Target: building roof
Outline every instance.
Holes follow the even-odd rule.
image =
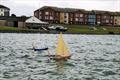
[[[38,9],[39,10],[43,10],[49,8],[53,9],[54,11],[63,12],[74,12],[78,11],[85,12],[85,10],[83,9],[69,8],[62,8],[50,6],[43,6],[42,8]],[[36,11],[37,11],[37,10],[36,10]]]
[[[115,12],[114,15],[119,16],[120,16],[120,12]]]
[[[4,20],[13,21],[23,21],[23,22],[27,19],[29,18],[27,17],[19,17],[7,16],[0,16],[0,20]]]
[[[39,19],[33,16],[29,18],[24,22],[28,23],[32,23],[45,24],[49,24],[46,22],[40,21]]]
[[[41,8],[36,10],[35,12],[39,10],[44,10],[48,8],[50,8],[54,10],[54,11],[63,12],[78,12],[76,11],[84,13],[89,13],[102,14],[115,15],[120,15],[120,12],[112,12],[108,11],[96,10],[86,11],[88,10],[74,8],[62,8],[50,6],[45,6],[41,7]]]
[[[0,8],[5,8],[10,10],[11,9],[3,5],[0,5]]]

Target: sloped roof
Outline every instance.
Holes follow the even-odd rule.
[[[39,19],[33,16],[29,18],[24,22],[28,23],[32,23],[45,24],[49,24],[46,22],[40,21]]]
[[[39,10],[43,10],[49,8],[50,8],[56,11],[61,12],[73,12],[80,11],[85,12],[85,10],[83,9],[69,8],[62,8],[50,6],[43,6],[42,8],[38,9]],[[37,11],[37,10],[36,10],[36,11]]]
[[[76,11],[84,13],[89,13],[102,14],[115,15],[120,15],[120,12],[113,12],[100,10],[94,10],[88,11],[83,9],[71,8],[62,8],[50,6],[44,6],[41,8],[36,10],[36,11],[40,10],[44,10],[48,8],[50,8],[54,10],[54,11],[63,12],[78,12]]]
[[[7,16],[0,16],[0,20],[4,20],[13,21],[23,21],[23,22],[30,17],[19,17]]]
[[[91,10],[96,14],[107,14],[112,15],[116,15],[116,12],[105,11],[99,10]],[[118,15],[118,14],[117,13],[117,15]]]
[[[0,5],[0,8],[5,8],[11,10],[9,8],[3,5]]]
[[[114,15],[120,16],[120,12],[115,12]]]

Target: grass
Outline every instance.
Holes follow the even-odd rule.
[[[20,29],[16,27],[12,27],[4,26],[0,26],[0,32],[13,32],[26,33],[30,33],[43,32],[43,31],[31,29]]]
[[[0,30],[20,30],[18,28],[14,27],[12,27],[0,26]]]
[[[116,27],[102,26],[97,27],[93,26],[92,28],[86,25],[64,25],[62,26],[68,27],[68,32],[75,33],[77,33],[86,34],[84,33],[89,34],[108,34],[109,33],[120,34],[120,27]],[[93,28],[94,27],[98,30],[94,30]],[[105,29],[107,30],[104,30]]]
[[[110,34],[108,33],[112,34],[114,33],[115,34],[120,34],[120,27],[110,27],[106,26],[94,27],[98,30],[95,30],[92,28],[86,25],[71,25],[59,24],[57,25],[61,25],[68,28],[68,31],[65,33],[71,33],[75,34],[73,33],[77,34],[75,33],[86,34]],[[29,29],[21,29],[14,27],[12,27],[0,26],[0,31],[10,32],[14,31],[12,32],[22,32],[20,33],[25,32],[29,32],[27,33],[31,32],[33,33],[36,32],[44,32],[46,31],[35,30],[31,29],[33,30]],[[106,30],[103,30],[104,27]]]

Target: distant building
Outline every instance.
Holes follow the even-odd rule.
[[[105,25],[109,26],[113,26],[117,24],[118,25],[120,26],[119,21],[120,20],[119,17],[120,12],[116,12],[102,11],[97,10],[87,11],[83,9],[69,8],[62,8],[49,6],[45,6],[41,8],[36,10],[35,12],[34,10],[34,16],[43,21],[46,21],[50,23],[56,23],[71,24],[75,24],[90,25],[101,25],[105,26],[103,25],[107,26]],[[116,21],[116,23],[114,22]],[[115,19],[116,17],[116,20]]]
[[[6,26],[15,27],[22,28],[26,28],[25,24],[25,20],[29,18],[27,17],[23,17],[25,16],[20,17],[10,16],[0,16],[0,26]]]
[[[119,26],[120,28],[120,13],[116,12],[114,19],[114,26]]]
[[[1,5],[0,6],[0,16],[9,16],[10,12],[10,9],[8,7]]]
[[[103,25],[114,26],[114,14],[116,13],[106,11],[106,12],[101,11],[101,25]]]
[[[45,6],[39,9],[34,12],[34,16],[41,20],[46,21],[48,21],[50,23],[57,23],[72,24],[85,24],[85,22],[83,18],[84,18],[84,14],[82,13],[85,13],[85,10],[81,9],[65,8],[61,8],[48,6]]]

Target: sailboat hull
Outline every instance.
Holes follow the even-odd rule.
[[[48,50],[48,48],[47,48],[35,49],[34,47],[34,51],[41,51]]]
[[[70,59],[71,55],[69,56],[55,56],[55,58],[53,59],[58,60],[65,60]]]

